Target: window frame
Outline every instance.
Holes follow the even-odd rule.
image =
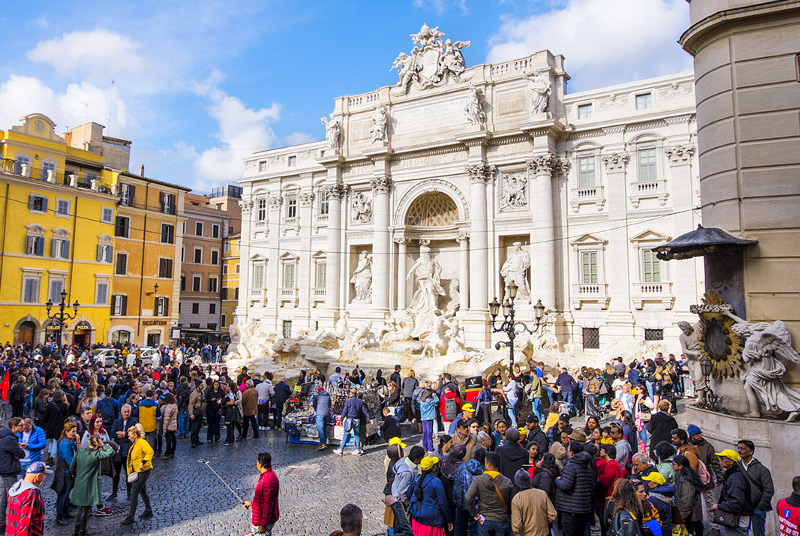
[[[110,305],[111,282],[110,278],[96,278],[95,288],[94,305],[102,305],[106,306]],[[100,302],[100,291],[101,287],[105,287],[105,291],[104,300]]]
[[[597,187],[597,173],[596,156],[593,154],[589,155],[585,154],[578,156],[578,189],[581,190],[593,188]],[[584,184],[584,173],[591,173],[591,184]],[[591,164],[591,169],[584,170],[584,163]]]
[[[593,103],[585,103],[577,105],[578,119],[589,119],[593,117]],[[584,113],[587,111],[588,109],[588,113]]]
[[[197,264],[199,265],[203,264],[203,256],[204,252],[202,246],[194,246],[193,249],[193,264]],[[198,261],[198,257],[199,255],[199,259]]]
[[[110,207],[101,207],[101,223],[108,224],[114,224],[114,209]],[[109,216],[107,219],[105,216],[107,213]]]
[[[202,275],[193,274],[192,277],[192,292],[202,292]]]
[[[637,181],[640,183],[658,182],[658,156],[656,147],[642,147],[636,149],[637,167]],[[647,161],[643,163],[643,154],[647,152]],[[647,170],[647,173],[642,173],[646,166]],[[644,179],[645,175],[647,175],[648,179]],[[652,173],[655,177],[650,177]]]
[[[174,225],[167,223],[162,222],[161,224],[160,243],[169,244],[174,244],[175,240],[175,229]],[[167,231],[166,236],[167,240],[165,240],[165,231]]]
[[[39,214],[43,215],[47,213],[48,207],[48,196],[34,192],[29,194],[29,212],[33,214]],[[38,201],[40,208],[36,207]]]
[[[647,110],[652,108],[652,92],[646,92],[644,93],[640,93],[635,95],[635,108],[637,111],[642,110]],[[641,100],[641,106],[640,103],[640,98]]]
[[[195,236],[199,236],[202,237],[204,233],[204,222],[199,221],[195,221]]]
[[[124,238],[130,238],[130,217],[126,216],[118,215],[117,214],[115,222],[115,237]],[[124,230],[125,232],[121,234],[119,230]],[[124,222],[124,225],[121,224]]]
[[[72,200],[64,198],[56,197],[56,205],[54,213],[56,217],[71,219],[71,214]],[[66,204],[66,212],[60,211],[62,203]]]

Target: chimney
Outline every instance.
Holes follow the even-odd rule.
[[[144,176],[144,164],[140,165],[139,174],[139,176]]]

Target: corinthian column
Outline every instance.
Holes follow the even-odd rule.
[[[374,309],[388,310],[389,306],[390,239],[389,232],[389,196],[390,180],[385,175],[372,179],[371,184],[373,191],[373,261],[372,304]]]
[[[555,276],[555,239],[552,176],[559,163],[555,155],[551,153],[546,153],[535,157],[527,162],[529,172],[531,179],[531,203],[532,217],[531,248],[532,300],[541,299],[543,304],[549,308],[556,309]]]
[[[406,277],[407,265],[406,263],[408,239],[401,237],[397,237],[393,240],[398,244],[397,283],[397,302],[396,309],[401,310],[406,309]]]
[[[464,232],[459,232],[456,239],[459,244],[459,309],[466,312],[469,306],[469,250],[469,234]]]
[[[341,242],[341,203],[346,189],[340,182],[326,186],[328,197],[328,221],[326,249],[327,253],[326,264],[326,308],[337,312],[340,305],[339,298],[340,284]]]
[[[495,174],[495,167],[484,164],[480,164],[466,168],[470,178],[471,230],[471,241],[472,249],[469,259],[469,292],[470,296],[469,301],[472,310],[484,311],[488,309],[488,291],[489,279],[487,275],[488,253],[486,182]]]

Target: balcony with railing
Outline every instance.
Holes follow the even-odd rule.
[[[571,291],[571,301],[573,309],[581,309],[585,303],[598,304],[602,310],[607,309],[610,301],[608,290],[608,284],[604,283],[573,283]]]
[[[296,288],[282,288],[280,291],[280,300],[283,304],[283,302],[293,302],[297,304],[298,297],[298,293]]]
[[[641,200],[645,199],[656,198],[661,206],[665,205],[669,196],[667,189],[667,181],[662,178],[657,180],[638,182],[632,182],[630,185],[630,198],[633,208],[638,208]]]
[[[313,300],[316,301],[324,301],[326,296],[326,288],[316,288],[314,289],[313,290]]]
[[[646,304],[653,304],[666,310],[671,310],[675,299],[673,295],[671,282],[641,282],[637,283],[633,283],[633,287],[631,297],[634,307],[638,310],[642,310]]]
[[[606,202],[604,188],[601,184],[595,186],[579,188],[575,187],[571,189],[570,196],[570,205],[574,213],[578,213],[581,205],[596,205],[597,211],[602,211]]]
[[[101,183],[97,174],[76,170],[57,170],[53,168],[31,166],[28,162],[23,162],[8,158],[0,158],[0,172],[18,176],[33,180],[96,191],[102,193],[116,195],[116,185]]]

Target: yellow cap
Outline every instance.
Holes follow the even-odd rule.
[[[716,456],[729,458],[735,462],[737,462],[741,459],[738,453],[731,449],[726,449],[721,452],[715,454]]]
[[[430,469],[439,462],[438,457],[425,457],[420,461],[420,466],[423,471],[426,471]]]
[[[394,437],[390,439],[388,444],[391,446],[392,445],[399,445],[402,449],[406,449],[406,444],[405,444],[401,441],[399,437]]]
[[[528,430],[526,427],[522,427],[518,429],[521,436],[522,435],[527,436],[528,432]]]
[[[462,411],[475,412],[475,410],[472,404],[468,403],[466,403],[462,405]]]
[[[659,485],[666,485],[666,478],[657,471],[653,471],[647,475],[642,476],[641,479],[644,481],[653,482]]]

